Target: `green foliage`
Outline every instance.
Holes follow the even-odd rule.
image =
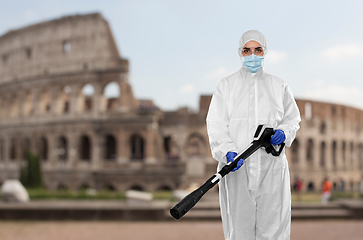
[[[21,183],[27,188],[33,189],[34,188],[43,188],[43,182],[41,168],[40,164],[40,160],[38,156],[33,154],[29,151],[27,151],[26,156],[26,163],[22,168],[21,166],[20,179]]]

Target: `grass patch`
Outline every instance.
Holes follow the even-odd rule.
[[[321,202],[321,194],[319,193],[302,193],[301,196],[301,201],[299,202],[312,203],[316,203]],[[298,193],[292,192],[291,196],[291,200],[294,204],[294,202],[298,202],[298,198],[297,194]]]
[[[120,192],[104,191],[97,192],[93,194],[88,193],[90,192],[84,191],[80,191],[76,192],[76,191],[65,190],[51,191],[43,189],[27,189],[30,199],[36,200],[53,199],[62,199],[75,200],[80,199],[78,200],[89,199],[89,200],[96,199],[103,199],[118,200],[122,200],[126,199],[126,198],[125,194]]]
[[[174,200],[173,196],[172,191],[157,191],[152,193],[154,201],[155,200],[167,200],[172,201]]]
[[[123,192],[107,191],[102,191],[91,194],[85,190],[79,191],[63,190],[51,191],[43,189],[27,189],[30,199],[35,200],[44,200],[48,199],[50,200],[54,199],[71,200],[85,200],[90,199],[99,200],[103,199],[116,200],[125,200],[127,195]],[[152,193],[154,200],[167,200],[172,201],[176,199],[174,199],[171,191],[157,191]]]

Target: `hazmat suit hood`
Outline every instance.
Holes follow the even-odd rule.
[[[267,41],[263,34],[260,32],[256,30],[252,30],[245,32],[240,38],[239,42],[239,46],[238,50],[240,57],[241,55],[241,51],[246,43],[250,41],[255,41],[261,44],[262,47],[264,52],[264,56],[266,55],[267,51]]]
[[[246,68],[244,67],[243,62],[243,57],[241,53],[243,48],[247,42],[251,41],[255,41],[259,43],[262,46],[264,54],[264,58],[267,52],[267,41],[263,34],[260,32],[256,30],[250,30],[246,32],[240,37],[238,51],[238,55],[239,54],[242,66],[242,70],[246,70],[245,73],[249,74]],[[264,67],[264,61],[261,68],[262,70]]]

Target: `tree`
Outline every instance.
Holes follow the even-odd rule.
[[[25,187],[28,188],[43,188],[43,182],[41,169],[39,156],[33,154],[29,151],[27,151],[26,156],[26,165],[22,167],[21,168],[20,176],[20,180]]]

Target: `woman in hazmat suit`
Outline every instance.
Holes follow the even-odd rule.
[[[242,68],[237,72],[223,79],[219,84],[212,98],[206,121],[209,139],[213,157],[219,162],[218,171],[230,161],[234,161],[234,157],[248,147],[259,124],[264,124],[275,129],[275,133],[271,138],[271,143],[275,145],[285,142],[287,148],[291,145],[299,128],[300,116],[298,108],[291,91],[287,84],[280,79],[264,72],[263,63],[267,51],[265,38],[259,31],[251,30],[243,34],[240,39],[238,51],[242,62]],[[263,149],[259,149],[244,162],[240,161],[234,171],[224,177],[219,184],[221,213],[225,240],[252,240],[256,239],[283,240],[290,239],[291,211],[291,199],[288,163],[284,151],[277,157],[267,154]]]

